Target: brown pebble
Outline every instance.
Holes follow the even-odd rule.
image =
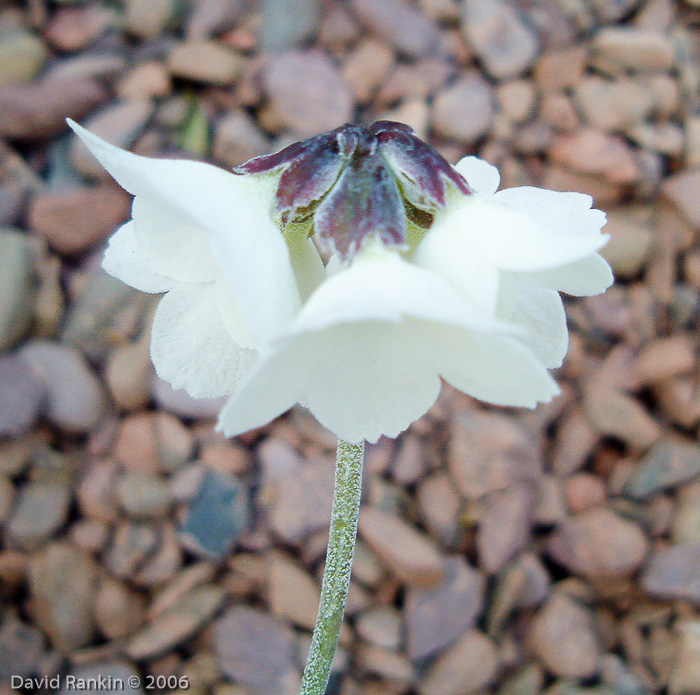
[[[591,579],[628,576],[638,569],[644,561],[649,551],[649,543],[638,525],[619,516],[609,509],[601,506],[581,512],[565,520],[550,537],[547,545],[550,555],[559,563],[567,567],[570,571]]]
[[[498,668],[498,655],[495,644],[480,631],[473,629],[468,631],[448,650],[441,655],[429,668],[417,686],[420,695],[459,695],[480,691],[490,685],[495,678]]]
[[[437,93],[433,107],[433,126],[439,135],[463,143],[470,144],[488,132],[492,126],[494,110],[494,98],[490,87],[478,73],[472,71],[452,85]]]
[[[562,592],[556,592],[537,614],[531,624],[529,636],[529,642],[534,653],[550,672],[555,676],[574,679],[591,677],[596,674],[600,666],[601,650],[595,630],[592,612]]]
[[[444,579],[443,559],[437,547],[429,538],[416,530],[400,519],[377,508],[363,507],[360,514],[359,533],[363,539],[398,578],[410,586],[433,587]]]
[[[570,477],[564,481],[564,486],[567,504],[572,513],[576,514],[596,506],[604,501],[606,497],[606,490],[605,485],[599,477],[589,473],[578,473]]]
[[[245,62],[242,56],[233,51],[218,41],[204,40],[182,42],[175,46],[168,56],[166,64],[171,74],[176,77],[219,86],[225,86],[232,85],[241,74]]]

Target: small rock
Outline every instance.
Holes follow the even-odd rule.
[[[157,531],[154,527],[145,523],[137,523],[126,521],[121,521],[116,525],[111,543],[103,557],[103,563],[115,576],[126,579],[132,577],[137,570],[157,548],[159,540]]]
[[[95,5],[85,5],[87,6],[59,8],[52,16],[45,32],[46,39],[58,49],[65,52],[74,52],[85,48],[98,39],[107,29],[112,22],[112,16],[107,10]]]
[[[159,586],[171,581],[175,578],[183,563],[183,553],[178,535],[174,527],[169,523],[164,523],[159,530],[159,541],[154,553],[142,564],[134,575],[132,580],[135,585],[145,587]]]
[[[448,547],[454,543],[458,537],[460,529],[458,517],[461,505],[461,501],[448,475],[442,471],[425,478],[419,485],[417,492],[417,500],[422,518],[430,532],[444,545]]]
[[[430,108],[424,99],[418,98],[411,98],[401,103],[394,109],[381,115],[381,119],[392,120],[407,124],[412,127],[418,137],[424,140],[428,139],[429,124],[430,118]]]
[[[326,461],[315,461],[304,464],[298,472],[290,466],[272,485],[271,494],[274,498],[270,512],[270,523],[275,533],[288,543],[297,543],[314,532],[327,529],[330,520],[334,483],[334,475],[333,466]]]
[[[592,613],[566,594],[557,591],[538,613],[531,624],[529,637],[531,646],[535,654],[551,673],[558,677],[575,679],[592,677],[597,673],[600,666],[601,651],[594,625]]]
[[[379,606],[370,609],[358,615],[355,619],[355,628],[359,636],[367,642],[384,649],[392,651],[398,651],[401,645],[402,637],[402,621],[401,614],[396,608],[389,606]]]
[[[348,55],[343,66],[342,75],[352,90],[357,102],[363,104],[369,102],[374,92],[387,75],[394,62],[394,54],[386,44],[371,38],[363,41]]]
[[[639,175],[638,166],[629,148],[621,138],[611,135],[607,135],[596,130],[586,128],[573,135],[562,135],[556,138],[550,153],[551,159],[584,174],[601,175],[613,183],[625,184],[635,182]]]
[[[573,87],[579,82],[585,69],[588,55],[587,47],[583,44],[546,53],[541,56],[534,67],[534,77],[537,84],[545,91],[554,92]]]
[[[233,29],[245,8],[245,3],[240,0],[201,0],[191,8],[186,25],[186,34],[189,39],[203,39],[215,34]]]
[[[118,472],[116,464],[110,460],[93,461],[85,470],[77,491],[77,497],[82,514],[89,518],[110,522],[116,520],[118,512],[118,508],[115,490]]]
[[[363,644],[360,644],[355,655],[355,659],[359,668],[388,681],[409,684],[415,679],[414,669],[409,660],[404,656],[380,647]]]
[[[636,524],[624,519],[605,507],[598,507],[580,513],[563,521],[550,538],[547,546],[550,554],[558,563],[567,567],[570,571],[588,578],[594,579],[629,576],[639,568],[646,558],[650,546],[644,534]]]
[[[662,430],[658,423],[650,416],[644,407],[637,399],[618,391],[613,391],[603,385],[589,388],[585,395],[584,403],[585,411],[591,423],[602,434],[615,437],[632,445],[648,449],[662,434]]]
[[[154,372],[150,356],[150,334],[146,333],[138,341],[117,346],[110,352],[105,371],[105,378],[115,404],[119,408],[125,411],[130,412],[144,408],[149,401],[151,379]]]
[[[680,629],[681,636],[675,664],[669,678],[669,695],[692,695],[700,690],[700,621],[686,621],[681,624]]]
[[[123,102],[111,105],[96,115],[92,116],[83,123],[84,127],[108,142],[118,147],[127,148],[132,144],[136,136],[145,125],[153,113],[154,107],[151,101],[146,99]],[[111,181],[111,177],[89,151],[87,147],[77,135],[73,134],[70,152],[70,161],[77,170],[86,176],[99,179]]]
[[[497,98],[501,112],[505,118],[514,123],[520,123],[526,121],[531,115],[536,102],[537,94],[535,89],[531,82],[523,79],[515,79],[501,84],[497,89]]]
[[[139,0],[125,0],[125,11],[126,26],[129,32],[144,39],[154,39],[160,36],[169,24],[175,13],[176,5],[172,0],[154,0],[145,4]]]
[[[253,695],[289,694],[295,691],[300,683],[296,665],[296,642],[294,633],[285,623],[258,610],[243,606],[237,606],[228,610],[214,626],[214,648],[218,656],[221,669],[228,678],[243,685]]]
[[[25,344],[19,354],[33,367],[44,382],[46,390],[46,417],[57,426],[69,432],[83,433],[92,430],[102,418],[106,408],[105,396],[100,382],[78,351],[68,346],[46,341],[33,340]]]
[[[167,482],[160,477],[150,473],[139,471],[127,471],[121,475],[117,482],[117,496],[126,514],[135,519],[159,518],[167,514],[171,504],[170,490]]]
[[[653,597],[663,600],[677,600],[688,601],[695,605],[700,605],[700,542],[694,541],[659,549],[652,556],[641,579],[642,588]]]
[[[432,54],[438,46],[439,38],[439,32],[435,24],[409,4],[396,0],[353,0],[350,4],[352,9],[369,31],[374,33],[387,42],[399,52],[411,57],[416,58]]]
[[[270,151],[270,144],[268,140],[259,129],[254,120],[243,111],[234,111],[229,113],[217,123],[212,145],[212,155],[217,159],[230,166],[237,166],[251,158],[265,154]]]
[[[213,585],[204,585],[190,591],[168,609],[156,617],[129,640],[124,651],[129,657],[139,661],[150,659],[167,651],[187,640],[209,623],[224,602],[225,596],[222,589]]]
[[[697,192],[700,185],[700,168],[683,170],[666,178],[663,183],[662,190],[665,196],[675,204],[691,225],[696,228],[700,227],[700,200],[698,200]]]
[[[629,79],[612,81],[591,75],[579,81],[574,89],[575,101],[587,123],[597,129],[608,132],[624,129],[639,124],[651,114],[654,107],[654,99],[647,86]]]
[[[695,482],[684,486],[678,490],[677,505],[674,509],[674,515],[672,523],[672,537],[675,544],[698,541],[700,537],[700,482]]]
[[[661,32],[646,31],[630,27],[604,27],[594,35],[592,42],[593,55],[595,63],[617,73],[623,73],[630,69],[639,72],[669,70],[674,66],[675,58],[675,51],[671,38]]]
[[[462,15],[462,29],[468,43],[483,62],[485,70],[494,78],[501,79],[518,76],[533,64],[539,51],[539,42],[537,37],[530,29],[515,8],[502,0],[467,0],[463,6]]]
[[[28,221],[29,227],[47,240],[52,248],[61,254],[68,255],[80,254],[106,239],[122,223],[129,219],[131,211],[131,196],[114,184],[105,184],[96,187],[84,188],[66,192],[49,192],[37,194],[31,201]]]
[[[679,333],[667,338],[657,338],[645,344],[640,351],[635,362],[635,370],[643,383],[651,383],[667,379],[693,371],[697,365],[694,340],[687,334]]]
[[[455,140],[469,145],[488,132],[492,128],[494,109],[494,98],[490,87],[478,73],[471,72],[449,87],[437,93],[433,107],[433,125],[437,133],[446,138]]]
[[[0,88],[0,137],[21,140],[36,140],[50,137],[67,129],[66,118],[80,119],[108,98],[107,89],[99,82],[81,77],[69,79],[57,77],[47,77],[40,81],[19,85],[10,85]]]
[[[29,580],[32,604],[35,618],[56,648],[67,653],[90,643],[94,635],[94,616],[93,609],[97,575],[96,565],[88,555],[66,543],[57,543],[50,546],[32,559],[29,569]]]
[[[426,587],[434,586],[444,580],[444,562],[437,548],[430,539],[396,517],[373,507],[364,507],[360,515],[359,532],[364,540],[397,577],[401,581],[411,586]]]
[[[300,136],[310,135],[329,130],[352,119],[353,98],[349,87],[339,74],[330,60],[323,54],[315,52],[292,52],[274,58],[269,64],[264,74],[264,84],[269,100],[269,110],[274,120],[287,127]],[[298,75],[304,75],[304,81],[298,81]]]
[[[0,285],[2,289],[0,296],[0,349],[5,349],[14,345],[16,341],[24,335],[32,319],[32,298],[34,284],[33,277],[34,275],[30,242],[27,235],[10,228],[0,228]]]
[[[120,81],[116,87],[117,94],[123,101],[139,101],[153,97],[166,97],[172,93],[172,82],[166,68],[162,63],[154,61],[147,61],[134,66]]]
[[[57,82],[65,80],[71,81],[78,80],[93,80],[100,82],[113,80],[119,75],[126,71],[128,67],[127,59],[123,55],[116,54],[82,53],[73,57],[59,59],[52,63],[50,68],[45,78]]]
[[[40,36],[19,27],[4,30],[0,27],[0,87],[10,85],[27,83],[35,79],[44,66],[49,56],[49,51]]]
[[[95,598],[95,617],[97,626],[103,636],[110,640],[123,638],[134,632],[145,620],[144,610],[145,602],[141,595],[131,590],[123,583],[115,579],[105,576],[100,579]]]
[[[498,668],[498,654],[495,644],[487,637],[477,630],[468,630],[448,651],[442,654],[429,668],[419,683],[417,688],[420,695],[459,695],[480,691],[488,686],[494,681]]]
[[[260,34],[260,44],[263,51],[269,53],[277,53],[293,49],[301,45],[318,31],[321,17],[321,7],[320,0],[304,0],[300,1],[280,0],[265,0],[262,4],[262,22]]]
[[[14,512],[8,524],[7,531],[8,540],[14,545],[24,550],[35,550],[45,544],[56,531],[67,521],[71,500],[71,491],[66,485],[54,483],[32,482],[20,488]]]
[[[155,428],[155,421],[153,413],[145,412],[131,415],[123,419],[116,436],[113,448],[113,456],[128,470],[155,473],[159,470],[158,449],[158,443]]]
[[[70,527],[68,538],[75,546],[90,553],[98,553],[102,551],[106,545],[110,532],[110,528],[106,522],[96,519],[82,519],[72,523]]]
[[[445,577],[441,584],[427,589],[414,587],[408,587],[405,597],[405,609],[407,651],[411,660],[421,660],[448,647],[466,630],[474,626],[483,606],[485,577],[477,570],[468,565],[464,559],[459,557],[448,557],[444,564]]]
[[[491,492],[507,489],[513,482],[535,480],[541,475],[541,459],[535,443],[514,418],[498,413],[466,413],[453,419],[448,458],[449,472],[462,495],[472,500],[478,499]]]
[[[602,256],[611,264],[615,277],[630,278],[635,277],[645,266],[651,255],[654,232],[649,222],[641,219],[634,209],[622,208],[608,212],[605,232],[610,235],[610,241],[601,251]]]
[[[157,413],[154,420],[158,450],[158,457],[161,470],[173,472],[191,459],[195,446],[195,441],[193,433],[178,419],[166,413]]]
[[[593,474],[587,473],[577,473],[564,481],[564,486],[567,505],[573,514],[577,514],[597,506],[605,501],[606,497],[606,490],[605,485],[599,477]]]
[[[11,676],[32,677],[37,671],[44,652],[44,639],[40,631],[33,626],[23,622],[11,615],[6,615],[0,624],[0,680],[6,683],[10,682]]]
[[[20,357],[14,355],[0,356],[0,437],[17,436],[29,430],[37,418],[44,403],[45,395],[45,389],[43,381],[39,379],[28,363]]]
[[[232,85],[241,75],[245,61],[241,56],[219,42],[206,40],[180,42],[169,54],[167,60],[167,66],[172,75],[176,77],[214,85],[225,86]]]
[[[412,485],[425,476],[426,468],[428,464],[425,451],[421,441],[417,436],[406,435],[401,441],[397,452],[392,462],[391,471],[392,478],[401,485]]]
[[[650,449],[629,478],[624,490],[627,495],[639,500],[645,500],[661,491],[674,488],[697,477],[700,473],[700,445],[694,443],[673,439],[663,439]]]
[[[201,556],[216,560],[221,559],[228,554],[248,524],[249,512],[249,501],[246,487],[231,475],[220,473],[207,469],[204,474],[198,493],[190,504],[188,513],[179,530],[182,540],[190,550]]]
[[[320,590],[313,578],[294,562],[279,552],[272,552],[269,558],[269,601],[272,612],[295,625],[312,630],[315,624],[320,598]]]
[[[484,499],[484,508],[479,520],[477,543],[480,567],[488,574],[497,574],[509,560],[526,546],[530,538],[530,532],[535,506],[535,489],[530,483],[513,484],[505,490],[492,493]]]
[[[131,680],[138,672],[134,666],[124,661],[101,661],[77,666],[71,670],[69,674],[63,676],[62,681],[65,685],[58,691],[58,695],[75,695],[80,692],[89,695],[118,695],[124,691],[124,686],[128,684],[129,695],[144,695],[146,691],[142,685],[133,686]]]

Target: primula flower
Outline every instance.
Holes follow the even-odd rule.
[[[145,158],[113,147],[75,124],[71,125],[121,186],[135,196],[132,220],[115,233],[105,254],[104,269],[131,285],[146,292],[166,292],[155,313],[151,352],[158,375],[196,397],[231,395],[219,418],[219,427],[230,436],[264,424],[299,402],[340,438],[352,442],[397,435],[428,410],[437,397],[442,380],[475,397],[496,404],[532,407],[559,392],[547,369],[560,365],[567,346],[566,322],[558,290],[580,295],[602,292],[613,280],[608,266],[596,252],[605,242],[603,213],[590,209],[590,197],[523,187],[497,192],[498,174],[492,166],[470,156],[454,168],[403,125],[381,121],[370,126],[346,126],[249,162],[231,173],[203,163]]]

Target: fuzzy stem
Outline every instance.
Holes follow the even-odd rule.
[[[364,459],[364,443],[354,444],[338,440],[334,494],[329,539],[321,592],[320,604],[308,659],[302,680],[300,695],[324,695],[337,645],[349,588],[360,505],[362,472]]]

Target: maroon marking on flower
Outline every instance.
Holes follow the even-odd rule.
[[[337,251],[344,259],[357,251],[366,237],[373,236],[386,245],[399,246],[404,244],[407,233],[403,203],[397,183],[382,155],[376,153],[370,156],[353,159],[316,212],[315,221],[316,233],[321,244],[331,251]]]
[[[274,154],[255,158],[234,169],[238,174],[260,174],[281,169],[275,202],[275,212],[284,224],[314,218],[315,231],[321,242],[346,256],[359,248],[364,238],[371,235],[390,245],[404,245],[407,233],[406,218],[424,228],[429,228],[435,210],[446,205],[446,186],[450,184],[466,195],[472,194],[468,184],[442,156],[418,138],[410,126],[392,121],[378,121],[368,126],[347,124],[336,129],[294,144]]]

